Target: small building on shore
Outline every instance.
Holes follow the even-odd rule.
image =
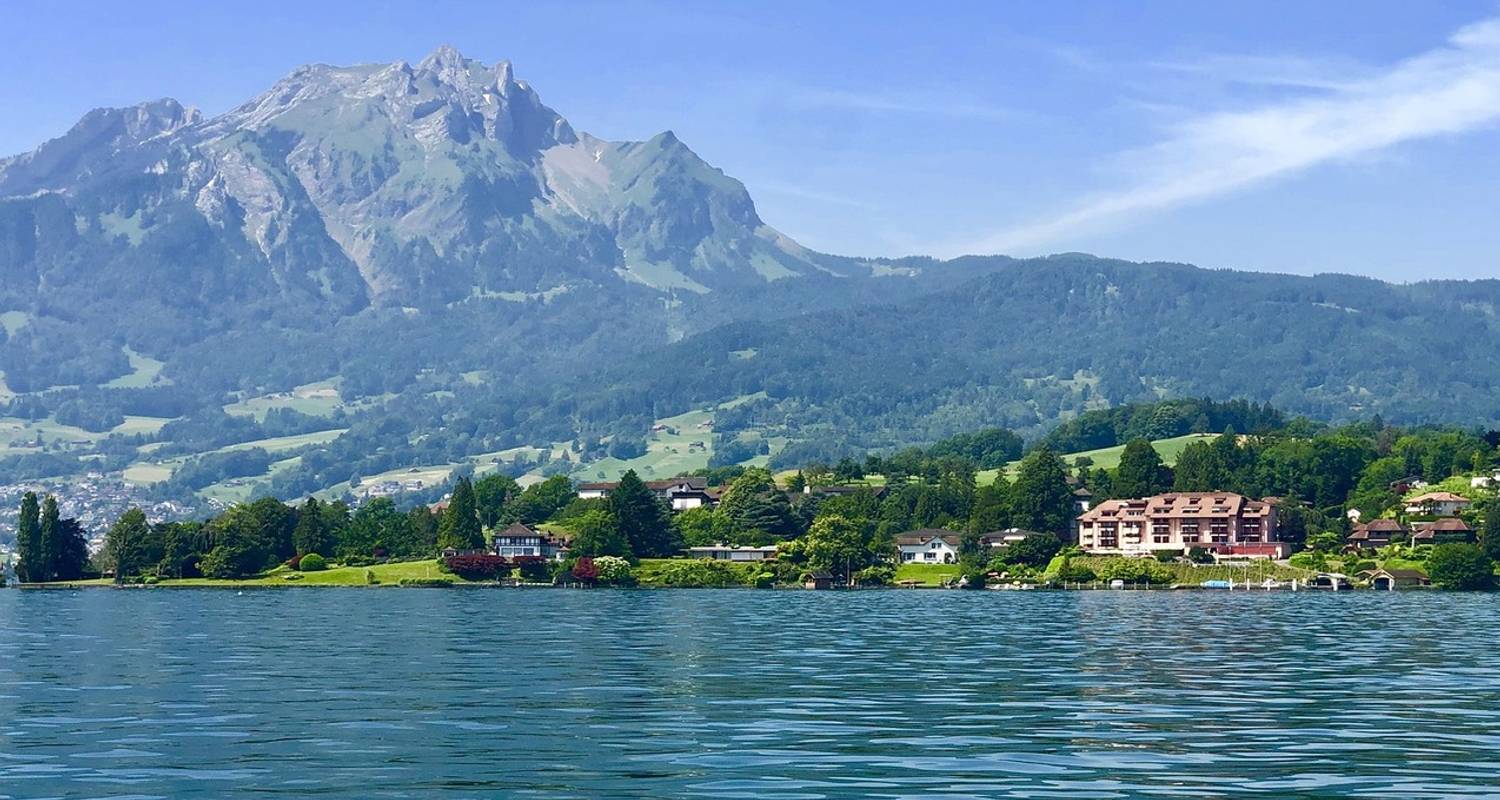
[[[1422,571],[1414,569],[1379,569],[1360,574],[1376,590],[1392,591],[1397,589],[1418,588],[1430,586],[1431,582],[1427,575]]]
[[[777,558],[777,546],[747,546],[719,544],[710,546],[691,547],[686,550],[691,558],[738,562],[750,562],[770,560]]]
[[[828,590],[834,588],[834,577],[830,573],[824,572],[816,572],[805,575],[804,582],[804,587],[808,589],[819,590]]]

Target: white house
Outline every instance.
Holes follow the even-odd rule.
[[[901,534],[895,537],[895,542],[900,550],[902,563],[928,563],[949,564],[957,562],[959,556],[960,534],[942,529],[922,529]]]
[[[718,544],[719,545],[694,547],[688,548],[689,555],[693,558],[741,562],[762,561],[776,558],[777,550],[776,546],[763,546],[759,547]]]

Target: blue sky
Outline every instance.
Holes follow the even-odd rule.
[[[13,0],[0,13],[8,42],[0,51],[0,153],[18,153],[62,132],[90,108],[171,96],[213,115],[250,98],[299,64],[415,61],[443,42],[487,63],[504,58],[577,128],[610,139],[644,138],[666,128],[748,186],[764,219],[810,247],[853,255],[1092,252],[1102,255],[1282,272],[1346,271],[1397,280],[1500,276],[1500,2],[1009,3],[765,2],[468,3],[318,2],[66,4]]]

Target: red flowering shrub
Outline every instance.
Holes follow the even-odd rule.
[[[451,556],[445,559],[445,564],[449,571],[467,580],[477,581],[486,580],[496,580],[509,573],[506,559],[498,555],[486,554],[467,554]]]
[[[572,573],[575,578],[585,583],[591,584],[597,581],[598,575],[598,571],[591,557],[584,556],[578,559],[573,566]]]
[[[300,566],[303,556],[302,554],[298,554],[289,559],[285,563],[286,566],[293,570],[300,570]]]

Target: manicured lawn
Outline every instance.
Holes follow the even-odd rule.
[[[160,581],[159,587],[194,587],[225,588],[318,586],[367,586],[366,571],[373,572],[380,586],[397,586],[402,579],[447,578],[457,584],[466,583],[461,577],[439,571],[436,560],[377,564],[369,567],[340,567],[318,572],[300,573],[281,567],[260,577],[242,580],[233,580],[198,578]],[[70,585],[108,585],[112,582],[106,578],[99,580],[74,582]],[[302,575],[300,579],[286,580],[289,575]]]
[[[960,567],[955,564],[938,564],[904,563],[897,567],[894,580],[896,585],[900,586],[905,582],[914,582],[918,585],[928,587],[937,587],[956,578],[960,575]]]

